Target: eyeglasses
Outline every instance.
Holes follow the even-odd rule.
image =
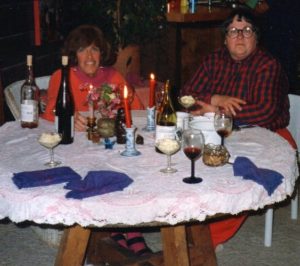
[[[255,30],[248,26],[247,26],[242,29],[238,29],[234,27],[227,30],[226,31],[227,36],[231,38],[235,38],[238,37],[239,33],[241,33],[242,34],[244,38],[248,38],[252,37],[252,36],[255,31]]]

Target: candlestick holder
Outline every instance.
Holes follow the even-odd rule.
[[[95,131],[96,122],[96,118],[94,117],[88,117],[87,120],[87,136],[88,140],[92,140],[93,136],[93,134]]]
[[[122,156],[132,157],[133,156],[137,156],[141,154],[142,153],[137,150],[136,151],[135,144],[135,136],[136,128],[134,127],[130,127],[132,128],[126,128],[126,139],[125,150],[122,152],[121,153]]]
[[[156,111],[155,106],[151,107],[147,107],[147,124],[145,128],[143,130],[150,132],[155,131],[155,115]]]

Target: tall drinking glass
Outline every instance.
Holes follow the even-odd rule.
[[[214,128],[221,138],[221,145],[224,146],[224,138],[229,136],[232,130],[233,123],[233,119],[232,114],[224,109],[218,109],[215,114],[214,119]]]

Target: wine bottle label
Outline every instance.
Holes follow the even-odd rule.
[[[156,130],[155,139],[156,141],[160,139],[167,138],[175,139],[176,133],[176,126],[166,126],[156,125]]]
[[[21,105],[21,121],[26,122],[33,122],[38,120],[38,102],[34,100],[24,100],[22,104]]]

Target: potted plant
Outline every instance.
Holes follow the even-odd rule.
[[[139,47],[142,45],[152,41],[159,36],[166,23],[165,12],[165,0],[108,0],[96,0],[84,1],[82,0],[76,4],[77,13],[76,15],[80,23],[90,23],[98,25],[102,30],[107,38],[113,46],[117,56],[116,68],[125,76],[127,76],[129,72],[139,72]]]

